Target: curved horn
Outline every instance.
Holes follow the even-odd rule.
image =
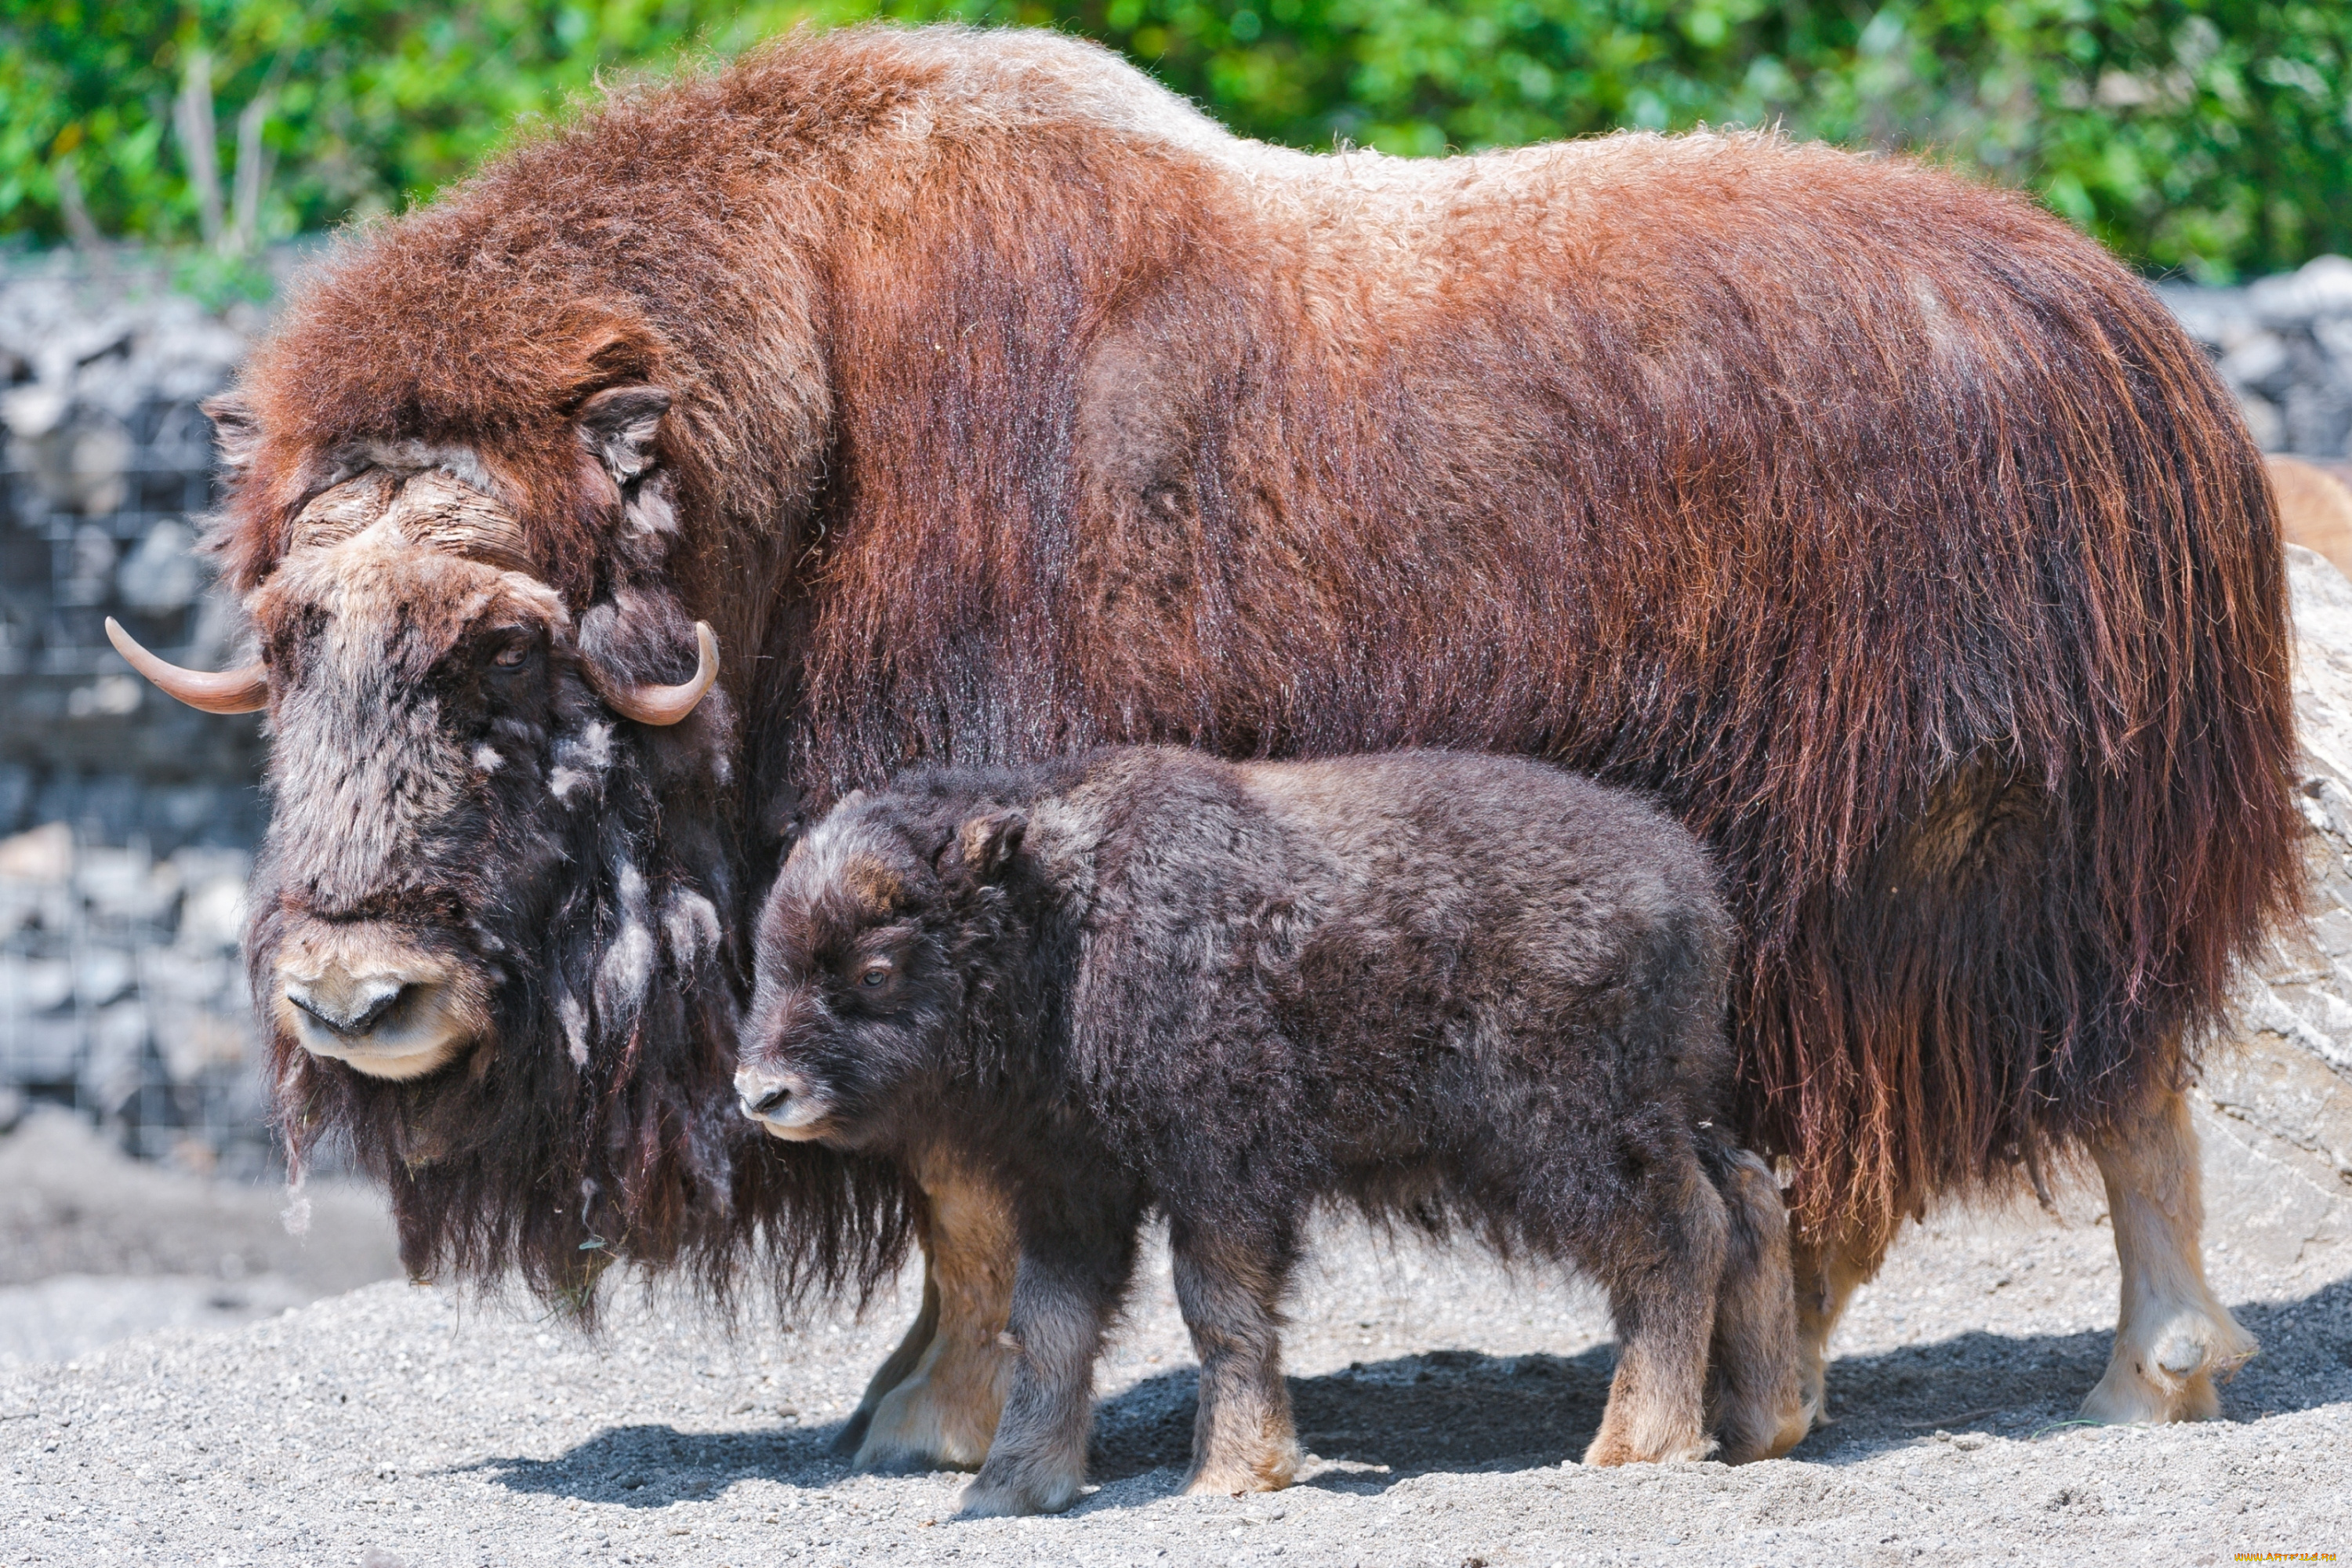
[[[194,671],[171,664],[145,649],[110,616],[104,621],[106,633],[116,650],[140,673],[165,693],[192,707],[219,715],[258,711],[268,705],[266,668],[258,662],[238,669],[215,673]]]
[[[608,686],[603,693],[608,704],[624,716],[637,722],[654,726],[671,726],[684,720],[696,708],[715,681],[719,669],[719,656],[716,636],[707,622],[695,622],[698,650],[697,671],[684,684],[673,685]]]

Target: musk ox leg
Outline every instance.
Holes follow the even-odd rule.
[[[833,1444],[836,1453],[855,1458],[862,1449],[878,1404],[915,1371],[935,1338],[940,1312],[940,1293],[928,1246],[925,1250],[923,1290],[919,1313],[898,1346],[868,1382],[857,1408]]]
[[[1797,1308],[1799,1371],[1802,1413],[1807,1429],[1832,1424],[1825,1411],[1826,1343],[1856,1289],[1874,1276],[1882,1265],[1892,1236],[1875,1242],[1862,1236],[1835,1235],[1822,1239],[1792,1231],[1790,1244]]]
[[[1189,1494],[1234,1494],[1278,1490],[1292,1484],[1300,1455],[1281,1362],[1279,1304],[1295,1251],[1286,1237],[1257,1247],[1197,1225],[1181,1224],[1171,1226],[1174,1288],[1201,1365],[1192,1467],[1183,1489]]]
[[[1717,1148],[1704,1156],[1727,1213],[1726,1260],[1717,1298],[1706,1405],[1708,1424],[1716,1435],[1719,1458],[1730,1463],[1779,1457],[1802,1439],[1809,1428],[1809,1414],[1800,1379],[1797,1310],[1790,1263],[1786,1210],[1776,1182],[1763,1161],[1743,1149]]]
[[[857,1421],[865,1420],[853,1461],[859,1469],[893,1471],[980,1467],[997,1428],[1012,1369],[1001,1341],[1010,1311],[1017,1244],[1009,1214],[997,1193],[953,1168],[919,1163],[916,1170],[929,1206],[924,1311],[901,1345],[869,1384]]]
[[[1621,1353],[1601,1426],[1582,1462],[1601,1466],[1705,1458],[1712,1451],[1703,1428],[1717,1295],[1725,1267],[1729,1224],[1724,1202],[1690,1158],[1679,1167],[1654,1167],[1645,1180],[1615,1255],[1596,1270],[1609,1286]]]
[[[1093,1372],[1103,1335],[1132,1271],[1132,1226],[1124,1244],[1110,1237],[1061,1238],[1048,1247],[1027,1247],[1022,1253],[1005,1337],[1013,1368],[1001,1421],[980,1472],[962,1496],[962,1513],[971,1517],[1051,1513],[1068,1509],[1081,1496],[1093,1408]]]
[[[2198,1146],[2186,1101],[2178,1091],[2160,1094],[2141,1115],[2093,1143],[2092,1152],[2104,1179],[2122,1275],[2119,1322],[2107,1371],[2081,1407],[2084,1417],[2109,1423],[2151,1423],[2210,1418],[2220,1412],[2216,1379],[2226,1381],[2256,1352],[2257,1344],[2211,1293],[2201,1263],[2202,1209]]]

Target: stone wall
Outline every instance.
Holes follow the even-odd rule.
[[[270,1158],[249,1046],[252,1031],[236,947],[243,882],[261,820],[258,721],[205,716],[166,700],[131,674],[102,636],[109,615],[167,657],[206,667],[236,657],[238,623],[193,546],[213,494],[211,434],[197,404],[223,385],[246,348],[247,331],[170,292],[157,274],[73,275],[53,258],[0,279],[0,1124],[34,1099],[68,1104],[108,1122],[134,1151],[197,1164],[259,1165]]]
[[[2352,457],[2352,258],[2325,255],[2292,273],[2263,279],[2242,289],[2160,284],[2158,290],[2190,333],[2204,344],[2241,402],[2252,435],[2265,450],[2318,458]]]

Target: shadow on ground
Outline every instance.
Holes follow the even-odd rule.
[[[1410,1474],[1519,1470],[1551,1466],[1580,1454],[1600,1425],[1614,1354],[1601,1347],[1571,1358],[1534,1355],[1504,1358],[1450,1349],[1367,1364],[1289,1383],[1303,1446],[1326,1459],[1350,1463],[1309,1483],[1376,1488]],[[1983,1332],[1833,1362],[1829,1379],[1835,1425],[1809,1437],[1794,1457],[1832,1464],[1847,1464],[1945,1427],[2028,1437],[2065,1421],[2104,1370],[2111,1335],[2101,1332],[2011,1337]],[[764,1479],[809,1489],[834,1484],[850,1473],[832,1446],[838,1426],[698,1436],[651,1425],[609,1428],[553,1458],[495,1458],[468,1466],[511,1489],[648,1509],[714,1496],[740,1479]],[[2225,1415],[2241,1421],[2352,1399],[2352,1280],[2339,1280],[2294,1302],[2240,1306],[2236,1315],[2263,1343],[2263,1352],[2224,1392]],[[1097,1416],[1090,1479],[1106,1484],[1188,1465],[1195,1397],[1195,1377],[1189,1369],[1148,1379],[1104,1401]]]
[[[1829,1396],[1834,1425],[1808,1437],[1795,1456],[1832,1463],[1851,1462],[1935,1430],[1971,1428],[2011,1437],[2029,1436],[2074,1419],[2081,1401],[2105,1371],[2113,1333],[2105,1330],[2073,1334],[2011,1336],[1973,1331],[1934,1343],[1836,1360],[1829,1371]],[[2240,1304],[2231,1310],[2260,1342],[2263,1350],[2222,1391],[2223,1418],[2244,1421],[2352,1399],[2352,1279],[2336,1281],[2292,1302]]]
[[[663,1424],[609,1427],[552,1458],[498,1458],[454,1468],[457,1472],[482,1472],[509,1490],[647,1509],[712,1498],[741,1479],[764,1479],[814,1489],[841,1479],[852,1472],[832,1446],[839,1426],[717,1434],[688,1434]]]

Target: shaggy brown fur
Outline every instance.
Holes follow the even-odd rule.
[[[302,505],[364,441],[448,443],[473,452],[574,616],[634,584],[717,624],[740,727],[723,797],[755,859],[845,789],[914,758],[1009,762],[1126,739],[1271,757],[1423,744],[1526,752],[1659,793],[1721,858],[1744,936],[1733,992],[1747,1136],[1794,1158],[1799,1215],[1812,1232],[1877,1237],[1928,1197],[2004,1178],[2039,1147],[2061,1151],[2183,1075],[2238,956],[2294,899],[2285,595],[2268,486],[2221,386],[2150,293],[2094,245],[2023,201],[1924,167],[1744,135],[1629,136],[1437,162],[1309,158],[1234,142],[1093,49],[1053,37],[865,30],[790,39],[721,74],[623,99],[514,153],[434,206],[362,234],[298,296],[229,419],[246,463],[221,544],[239,586],[266,584],[291,545]],[[677,1141],[628,1119],[718,1089],[693,1048],[596,1043],[592,1095],[551,1082],[546,1018],[490,1062],[466,1179],[392,1164],[423,1260],[460,1232],[568,1248],[579,1177],[632,1194],[632,1237],[658,1254],[698,1224],[719,1247],[779,1197],[753,1165],[665,1163]],[[680,523],[674,541],[626,528],[624,488],[583,450],[572,415],[598,389],[651,382],[674,397],[656,451]],[[472,1080],[383,1087],[281,1048],[282,1103],[296,1131],[372,1127]],[[583,1173],[561,1130],[593,1104],[626,1155]],[[547,1136],[493,1151],[499,1116],[543,1120]],[[734,1185],[728,1219],[695,1220],[701,1194]],[[672,642],[637,655],[677,679]]]
[[[1699,846],[1645,802],[1523,759],[1422,752],[1300,763],[1232,764],[1184,751],[1127,748],[1024,769],[919,770],[835,808],[794,848],[762,911],[737,1086],[745,1112],[784,1139],[916,1157],[943,1151],[1008,1194],[1021,1256],[1007,1332],[1018,1349],[1001,1426],[964,1506],[982,1513],[1056,1511],[1080,1495],[1099,1339],[1127,1290],[1145,1213],[1165,1214],[1179,1300],[1202,1367],[1190,1491],[1226,1493],[1286,1487],[1299,1458],[1280,1363],[1280,1308],[1318,1199],[1444,1231],[1456,1222],[1550,1262],[1574,1265],[1609,1291],[1622,1352],[1589,1464],[1700,1458],[1716,1447],[1733,1463],[1777,1454],[1803,1434],[1785,1213],[1764,1165],[1726,1135],[1732,1063],[1722,1036],[1727,921]]]

